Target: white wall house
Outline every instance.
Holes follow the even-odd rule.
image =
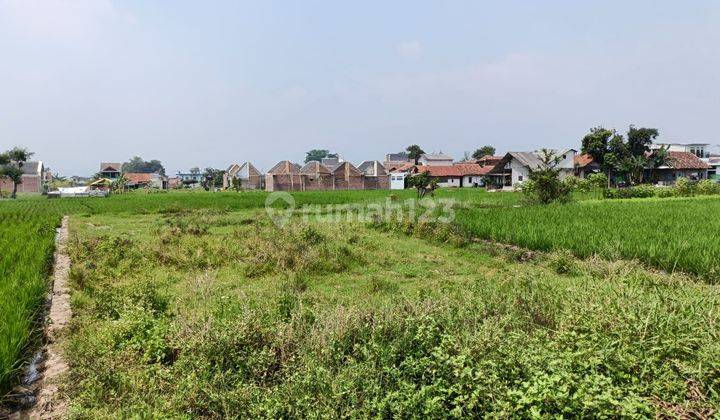
[[[709,158],[709,151],[710,143],[656,143],[651,146],[651,149],[656,150],[662,147],[666,148],[671,152],[687,152],[693,154],[701,159],[705,159]]]
[[[407,174],[403,172],[394,172],[390,174],[390,190],[396,190],[405,189],[405,178]]]
[[[509,152],[503,158],[488,174],[498,176],[503,176],[503,186],[515,188],[520,186],[523,182],[528,181],[531,169],[540,169],[545,167],[541,158],[541,152],[538,151],[534,152]],[[561,170],[559,176],[562,179],[574,175],[574,164],[575,156],[577,152],[573,149],[565,149],[552,152],[560,160],[555,167]]]

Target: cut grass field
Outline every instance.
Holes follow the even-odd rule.
[[[71,415],[81,417],[323,417],[568,416],[712,415],[720,403],[719,303],[717,288],[684,278],[653,273],[633,262],[579,261],[564,253],[541,256],[530,262],[518,263],[513,254],[450,238],[437,225],[404,225],[400,232],[380,225],[299,222],[278,229],[262,212],[194,211],[183,213],[132,216],[102,215],[73,218],[71,247],[74,318],[68,345],[71,369],[66,388],[71,404]],[[446,239],[462,248],[441,243]]]
[[[482,412],[581,415],[601,410],[610,414],[712,412],[718,405],[717,299],[716,282],[719,264],[718,220],[708,217],[720,210],[718,198],[598,201],[593,193],[577,196],[579,202],[563,206],[525,207],[520,194],[464,190],[440,190],[436,196],[458,200],[456,226],[449,233],[408,226],[383,231],[360,224],[336,225],[296,222],[287,230],[279,230],[263,215],[266,193],[134,193],[102,199],[24,199],[0,202],[0,271],[2,275],[0,311],[0,387],[7,391],[17,380],[18,368],[28,355],[48,281],[54,230],[63,214],[70,214],[74,239],[73,304],[77,314],[69,347],[73,365],[68,390],[74,412],[80,415],[147,414],[186,416],[220,413],[250,416],[350,415],[475,414]],[[293,193],[297,204],[365,204],[414,198],[413,190]],[[540,262],[522,265],[477,243],[460,249],[439,242],[465,243],[468,235],[538,250],[560,250]],[[652,273],[633,262],[608,260],[632,260],[679,274]],[[407,238],[395,230],[421,237]],[[588,261],[578,261],[564,249]],[[695,274],[689,281],[682,271]]]

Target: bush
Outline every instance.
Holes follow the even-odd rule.
[[[608,178],[606,174],[602,173],[596,173],[588,175],[587,180],[593,188],[606,188],[608,183]]]
[[[676,180],[675,189],[675,195],[685,197],[692,196],[694,193],[694,189],[692,184],[688,178],[681,177]]]
[[[641,185],[635,187],[620,189],[607,189],[607,188],[603,190],[603,197],[607,199],[617,199],[640,198],[647,198],[655,196],[656,188],[649,185]]]
[[[720,194],[720,184],[712,180],[707,179],[699,182],[696,186],[696,193],[699,195],[713,195]]]

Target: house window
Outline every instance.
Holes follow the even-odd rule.
[[[523,180],[523,176],[521,175],[518,176],[518,181],[522,182]]]

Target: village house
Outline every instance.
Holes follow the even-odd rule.
[[[600,172],[600,165],[588,154],[581,154],[575,156],[574,161],[575,172],[575,176],[583,179],[587,178],[591,174]]]
[[[708,171],[708,179],[712,179],[720,182],[720,156],[710,156],[707,163],[710,167]]]
[[[149,188],[164,189],[168,188],[167,178],[157,173],[124,173],[123,176],[126,180],[125,187],[129,189]]]
[[[52,174],[49,169],[45,167],[42,161],[27,161],[22,166],[23,173],[21,177],[22,183],[17,185],[17,192],[22,193],[43,193],[47,190],[47,185],[52,179]],[[9,179],[3,177],[0,181],[0,191],[10,192],[13,188],[13,182]]]
[[[480,187],[485,186],[485,177],[492,168],[491,166],[483,167],[475,163],[458,163],[451,165],[442,165],[444,166],[434,165],[430,166],[420,165],[416,166],[412,171],[414,173],[428,173],[430,177],[436,180],[438,187],[446,188],[449,187]]]
[[[542,161],[540,156],[541,152],[508,152],[503,158],[489,173],[498,187],[516,187],[520,185],[525,181],[529,179],[530,171],[535,170],[542,169],[546,166]],[[553,156],[560,160],[554,167],[560,170],[559,178],[563,179],[569,176],[573,176],[575,172],[575,161],[576,151],[573,149],[566,149],[558,151],[552,151]]]
[[[111,180],[115,180],[121,177],[122,171],[122,165],[123,164],[119,163],[101,162],[99,174],[101,178],[106,178]]]
[[[223,176],[223,189],[233,188],[237,185],[241,189],[258,189],[262,187],[262,174],[249,162],[245,162],[241,164],[234,163],[228,167]]]
[[[673,185],[679,177],[686,178],[694,181],[708,179],[708,172],[710,165],[706,163],[694,153],[681,151],[668,151],[667,156],[667,164],[653,169],[646,170],[646,176],[653,182],[662,185]]]
[[[407,152],[401,152],[395,153],[386,154],[385,159],[383,163],[384,168],[389,172],[394,171],[408,164],[409,163],[414,164],[414,161],[411,160]]]
[[[651,149],[656,150],[661,148],[665,148],[669,152],[683,152],[690,153],[701,159],[708,159],[710,156],[708,151],[710,144],[708,143],[674,143],[670,142],[668,143],[654,143],[651,147]]]
[[[185,172],[187,173],[178,172],[176,176],[179,186],[183,186],[192,188],[196,188],[200,187],[205,177],[203,173],[198,171]]]
[[[454,160],[452,156],[439,152],[441,153],[425,154],[421,155],[418,161],[419,164],[426,166],[449,166],[453,165]]]

